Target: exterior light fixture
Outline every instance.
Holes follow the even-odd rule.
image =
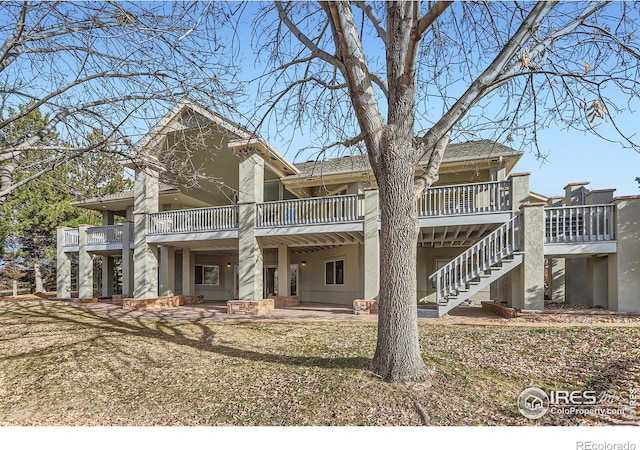
[[[232,266],[232,265],[229,261],[227,264],[227,268],[231,268]]]
[[[306,261],[302,261],[301,263],[301,267],[304,267],[302,268],[306,267]]]

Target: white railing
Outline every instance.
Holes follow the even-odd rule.
[[[479,277],[481,273],[489,269],[494,265],[499,263],[505,258],[510,256],[521,248],[521,216],[519,214],[492,232],[434,273],[429,278],[436,286],[436,296],[438,301],[452,294],[475,278]]]
[[[78,246],[79,244],[79,230],[76,228],[72,229],[68,229],[64,230],[64,246]]]
[[[545,208],[545,243],[566,243],[592,241],[615,240],[615,205],[610,205],[586,205]]]
[[[103,244],[122,243],[123,235],[123,224],[118,224],[116,225],[112,225],[93,227],[87,229],[87,244]]]
[[[278,201],[257,204],[257,227],[288,226],[345,222],[354,222],[363,220],[363,195],[349,195]]]
[[[430,187],[418,201],[418,216],[423,217],[491,212],[507,211],[511,209],[510,200],[510,181],[491,182],[445,186]]]
[[[230,205],[229,206],[202,208],[161,212],[149,214],[148,219],[148,234],[167,234],[176,233],[195,232],[218,231],[238,228],[238,205]]]

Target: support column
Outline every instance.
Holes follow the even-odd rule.
[[[640,217],[640,196],[625,196],[612,199],[616,207],[615,218],[615,237],[617,241],[617,253],[609,255],[609,278],[608,282],[609,304],[609,309],[613,311],[626,312],[640,312],[640,230],[638,226],[638,221]]]
[[[516,214],[520,211],[520,206],[529,202],[530,191],[529,188],[529,178],[530,174],[528,171],[523,173],[514,173],[509,176],[509,180],[511,181],[510,192],[510,199],[512,211]]]
[[[277,287],[278,291],[277,295],[285,297],[290,295],[290,260],[288,248],[286,244],[282,244],[278,246],[278,262],[277,266],[278,274],[278,285]]]
[[[102,296],[107,297],[113,296],[114,276],[114,262],[113,257],[106,255],[102,256]]]
[[[123,223],[123,231],[122,264],[122,295],[126,297],[133,295],[133,282],[134,278],[133,271],[133,252],[131,248],[132,240],[134,236],[133,223],[128,221]]]
[[[79,256],[78,267],[79,271],[78,275],[79,295],[79,299],[88,298],[94,298],[93,285],[93,259],[91,254],[86,250],[87,242],[87,229],[91,226],[87,225],[83,225],[79,227]]]
[[[195,254],[188,248],[182,248],[182,291],[183,295],[187,296],[191,296],[195,295]]]
[[[550,298],[553,302],[560,303],[565,303],[565,258],[548,258],[548,271],[549,293]]]
[[[173,296],[175,292],[175,247],[168,245],[162,245],[160,249],[160,275],[159,296]]]
[[[102,213],[102,225],[104,226],[108,225],[112,225],[115,223],[114,220],[114,213],[113,211],[103,210]]]
[[[544,310],[544,304],[544,219],[544,203],[529,203],[521,205],[522,213],[522,249],[524,253],[524,259],[518,270],[518,275],[514,274],[515,279],[519,274],[519,280],[515,280],[512,301],[513,307],[525,310]],[[519,291],[514,293],[515,287]]]
[[[134,297],[139,300],[158,297],[158,270],[157,247],[146,242],[147,230],[147,215],[158,211],[158,181],[156,172],[145,169],[136,172],[134,187],[134,240],[135,244],[134,251]]]
[[[379,197],[377,189],[366,189],[364,192],[364,260],[363,268],[364,276],[364,288],[363,299],[368,300],[377,300],[379,296],[380,253],[380,249],[378,225]]]
[[[56,281],[57,290],[56,295],[57,298],[62,298],[66,299],[71,298],[71,261],[69,255],[64,251],[65,237],[65,230],[70,229],[66,227],[57,227],[57,258]]]
[[[591,256],[586,260],[587,276],[587,292],[588,306],[593,307],[600,306],[598,307],[608,308],[608,258],[605,256]]]
[[[263,253],[260,243],[255,235],[256,215],[256,203],[262,203],[264,192],[264,161],[260,155],[250,149],[240,151],[239,181],[239,300],[257,300],[263,298]]]

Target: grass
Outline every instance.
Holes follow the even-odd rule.
[[[7,425],[422,425],[474,425],[614,423],[635,417],[584,417],[548,415],[536,422],[522,418],[514,404],[520,391],[532,385],[550,389],[584,389],[623,394],[640,387],[640,327],[532,327],[421,325],[420,333],[424,359],[435,371],[431,383],[385,383],[366,369],[375,348],[376,324],[357,322],[317,323],[196,323],[120,320],[101,316],[82,306],[43,301],[14,303],[0,302],[0,424]]]

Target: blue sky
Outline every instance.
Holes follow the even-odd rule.
[[[537,159],[534,151],[528,147],[518,147],[518,143],[510,144],[504,140],[500,142],[526,152],[513,171],[520,172],[531,172],[531,190],[549,196],[563,194],[563,188],[567,183],[579,181],[590,181],[589,189],[617,188],[615,195],[636,195],[640,193],[635,177],[640,177],[640,153],[614,142],[609,142],[591,134],[573,130],[564,130],[557,126],[551,126],[538,132],[538,144],[541,152],[547,156],[545,160]],[[301,130],[289,129],[278,136],[266,127],[259,132],[290,160],[301,161],[316,158],[318,143],[322,139],[310,128]],[[254,57],[247,38],[240,43],[242,50],[242,71],[238,76],[245,81],[251,79],[262,73],[263,67],[256,67]],[[640,122],[632,110],[623,108],[615,117],[618,124],[630,134],[634,134],[640,127]],[[618,139],[611,127],[610,120],[600,121],[600,127],[605,135],[612,140]],[[619,105],[626,105],[626,99],[613,95],[612,100]],[[473,139],[492,139],[493,133],[475,135]],[[248,37],[251,24],[247,16],[246,24],[241,27],[247,27],[247,34],[240,34]],[[254,98],[254,87],[248,86],[249,98]],[[260,4],[254,3],[247,9],[251,10]],[[300,148],[317,147],[302,152]]]

